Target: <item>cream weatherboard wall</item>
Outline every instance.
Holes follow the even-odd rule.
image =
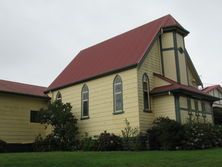
[[[189,86],[192,86],[197,88],[198,86],[197,82],[192,71],[190,66],[188,64],[187,69],[188,82]]]
[[[222,99],[222,92],[217,89],[214,89],[208,93],[209,95],[220,98],[221,99]],[[222,109],[222,100],[219,100],[220,101],[216,101],[213,103],[213,107],[221,107]]]
[[[177,48],[180,48],[178,49],[177,50],[179,65],[180,79],[181,84],[189,85],[188,84],[187,69],[187,65],[186,61],[187,62],[185,54],[184,50],[185,51],[184,37],[181,35],[177,33],[176,32],[176,36]],[[179,51],[180,49],[181,51]],[[181,49],[182,47],[182,50]]]
[[[176,120],[176,118],[175,103],[174,96],[172,95],[161,95],[163,96],[158,96],[154,97],[154,108],[155,118],[162,117],[169,117],[171,119]]]
[[[188,85],[187,63],[187,59],[185,54],[185,50],[184,37],[181,35],[175,32],[166,32],[168,33],[163,33],[161,36],[161,48],[163,63],[163,68],[164,76],[173,80],[182,83],[180,84]]]
[[[147,55],[145,55],[144,59],[138,68],[138,86],[139,108],[139,116],[140,130],[143,132],[147,130],[151,126],[154,119],[155,112],[154,105],[154,101],[150,96],[151,107],[151,111],[145,112],[144,113],[143,94],[143,90],[142,81],[143,75],[146,73],[148,75],[149,79],[150,90],[152,90],[155,86],[155,82],[158,82],[155,78],[153,74],[154,73],[161,73],[161,64],[160,49],[159,40],[156,40],[153,44],[149,51]]]
[[[78,124],[80,135],[84,135],[84,133],[88,133],[89,136],[99,135],[100,133],[105,131],[117,134],[121,134],[121,130],[125,128],[126,125],[125,122],[126,117],[130,123],[132,127],[139,127],[138,97],[137,84],[137,69],[135,68],[129,70],[110,75],[83,83],[75,85],[65,88],[59,90],[62,96],[62,100],[64,103],[69,102],[73,106],[72,111],[78,120]],[[115,115],[113,113],[113,80],[117,74],[121,77],[123,86],[123,107],[124,113]],[[84,84],[87,84],[89,91],[89,119],[81,120],[81,90]],[[51,92],[51,96],[55,96],[58,91]]]
[[[177,81],[176,61],[175,60],[174,42],[173,32],[169,32],[167,33],[163,33],[160,38],[161,40],[161,49],[160,47],[162,54],[163,64],[163,68],[164,76],[171,79],[175,81]]]
[[[46,107],[47,103],[47,100],[39,98],[33,98],[35,97],[17,95],[0,93],[0,138],[8,143],[32,143],[37,135],[41,134],[43,136],[45,135],[45,131],[44,126],[38,123],[31,123],[30,120],[30,112],[31,110],[35,111],[39,111],[41,108]]]
[[[210,103],[206,101],[203,101],[191,98],[188,99],[188,98],[184,96],[180,96],[179,98],[180,114],[180,120],[182,124],[186,123],[191,120],[193,120],[201,122],[206,122],[213,123],[213,121],[212,108]],[[204,110],[202,104],[203,102],[205,106]],[[197,104],[196,106],[195,104],[195,100]]]
[[[164,76],[171,79],[175,81],[177,81],[177,77],[176,64],[175,59],[174,50],[167,50],[162,53],[163,55],[163,62],[164,72]]]
[[[168,33],[164,33],[161,35],[162,45],[163,50],[164,49],[173,48],[174,47],[173,32],[169,32]]]

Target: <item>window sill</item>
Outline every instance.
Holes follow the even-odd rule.
[[[80,120],[85,120],[91,118],[88,116],[84,116],[86,117],[81,117]]]
[[[123,111],[117,111],[112,113],[114,114],[113,115],[123,114],[125,112]]]
[[[143,112],[150,113],[152,113],[152,110],[150,109],[144,109]]]

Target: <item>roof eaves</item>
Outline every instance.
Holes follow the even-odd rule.
[[[167,32],[175,30],[180,34],[184,35],[182,36],[187,36],[190,32],[182,27],[177,25],[173,25],[169,26],[163,27],[163,32]]]
[[[202,99],[213,101],[217,101],[221,99],[218,98],[213,96],[203,93],[190,90],[188,90],[183,88],[179,88],[171,91],[173,93],[178,93],[183,92],[187,93],[188,91],[188,95],[190,95],[196,97],[201,97],[201,99]],[[199,96],[196,96],[197,95]]]
[[[98,78],[99,78],[110,75],[114,73],[120,72],[123,71],[132,69],[137,67],[137,64],[131,64],[133,65],[129,65],[125,67],[109,71],[108,72],[97,75],[84,79],[77,81],[64,85],[50,89],[50,88],[45,91],[44,93],[49,93],[51,91],[55,91],[59,89],[65,88],[71,86],[85,82]]]
[[[151,94],[154,95],[163,95],[168,93],[169,95],[169,92],[174,93],[172,94],[183,93],[187,95],[195,97],[199,97],[203,99],[206,99],[212,101],[216,101],[220,100],[219,98],[212,96],[202,93],[199,92],[199,93],[195,91],[190,91],[192,90],[185,89],[181,87],[175,87],[177,88],[170,89],[166,89],[162,91],[152,92],[151,90]]]
[[[30,94],[26,93],[16,92],[6,91],[0,90],[0,93],[12,94],[17,95],[27,96],[32,97],[39,98],[48,99],[52,99],[50,97],[46,95],[45,96]]]

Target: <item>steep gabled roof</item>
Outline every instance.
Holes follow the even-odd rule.
[[[195,94],[199,96],[203,99],[209,100],[212,101],[217,101],[218,99],[218,98],[211,96],[194,87],[181,84],[178,83],[170,79],[159,74],[154,73],[154,77],[155,76],[169,83],[170,84],[162,86],[158,87],[155,87],[152,91],[151,89],[151,94],[155,95],[160,94],[167,92],[171,92],[175,93],[182,92],[187,92],[187,94],[189,94],[193,96],[195,96]]]
[[[48,88],[48,91],[55,90],[59,88],[68,86],[73,84],[82,82],[93,78],[99,76],[122,69],[132,67],[137,65],[143,57],[145,53],[152,43],[162,28],[176,27],[184,32],[184,36],[189,33],[170,15],[168,15],[163,17],[144,25],[122,34],[98,44],[88,48],[81,51],[62,72],[51,84]]]
[[[0,92],[7,93],[17,94],[21,95],[25,95],[37,97],[44,98],[48,98],[48,96],[44,94],[44,90],[45,92],[47,88],[45,87],[38,86],[32,85],[21,83],[9,81],[4,80],[0,80]]]

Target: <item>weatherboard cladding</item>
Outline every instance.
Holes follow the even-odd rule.
[[[94,46],[88,48],[81,51],[62,72],[51,84],[46,91],[54,90],[86,80],[94,77],[114,71],[129,67],[132,67],[138,64],[143,57],[145,53],[151,45],[153,41],[162,28],[165,28],[175,26],[186,31],[171,15],[168,15],[163,17],[144,25],[122,34],[105,41]]]

